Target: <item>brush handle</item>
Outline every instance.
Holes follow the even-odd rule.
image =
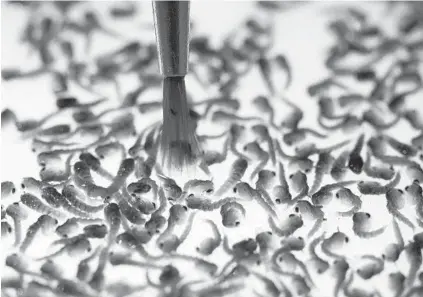
[[[165,77],[186,76],[188,69],[189,37],[189,19],[190,1],[153,1],[153,8],[155,27],[156,39],[157,43],[160,73]]]

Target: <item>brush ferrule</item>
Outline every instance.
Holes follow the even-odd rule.
[[[186,76],[188,69],[189,35],[189,11],[190,5],[189,1],[153,1],[153,8],[159,63],[160,73],[165,77]]]

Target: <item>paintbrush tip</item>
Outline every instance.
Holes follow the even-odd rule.
[[[163,86],[163,122],[159,152],[162,168],[170,176],[178,174],[191,174],[196,168],[197,164],[197,160],[201,153],[201,149],[196,136],[195,127],[195,123],[189,111],[187,100],[184,77],[170,77],[164,79]]]

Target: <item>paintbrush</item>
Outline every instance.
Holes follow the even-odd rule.
[[[197,159],[200,154],[201,150],[195,134],[195,126],[190,116],[188,105],[184,79],[188,69],[189,39],[189,17],[190,3],[187,1],[153,1],[153,8],[160,72],[163,77],[163,124],[160,138],[159,153],[162,168],[167,175],[172,176],[183,173],[188,174],[195,170]]]

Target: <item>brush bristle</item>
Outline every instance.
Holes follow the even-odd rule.
[[[200,155],[201,151],[195,132],[195,124],[191,118],[188,108],[184,77],[171,77],[164,79],[163,88],[163,122],[159,154],[163,169],[170,177],[179,174],[190,175],[196,170],[197,157]]]

